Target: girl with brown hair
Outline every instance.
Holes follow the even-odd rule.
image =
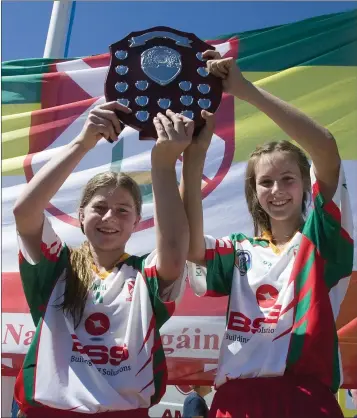
[[[194,142],[184,151],[181,191],[190,227],[189,261],[193,262],[189,272],[191,285],[198,296],[229,296],[226,328],[223,338],[215,384],[217,390],[210,411],[210,417],[259,418],[271,417],[288,418],[343,417],[334,395],[338,389],[342,380],[335,320],[348,285],[353,263],[352,220],[346,183],[336,143],[330,132],[293,107],[246,80],[232,59],[222,59],[217,52],[207,51],[204,55],[208,60],[207,64],[209,71],[222,79],[224,90],[256,107],[268,116],[292,139],[310,154],[312,161],[311,169],[303,150],[287,141],[272,142],[257,148],[248,161],[245,178],[245,195],[254,226],[254,238],[237,232],[219,240],[204,234],[200,186],[205,157],[213,132],[213,115],[203,112],[207,124],[200,141]],[[312,194],[313,209],[306,215],[310,190]]]
[[[84,156],[93,149],[102,137],[116,141],[120,130],[120,123],[115,112],[131,112],[114,101],[96,107],[90,112],[82,132],[35,175],[16,202],[14,210],[19,239],[20,271],[24,290],[36,328],[36,332],[15,385],[15,398],[26,417],[82,417],[86,416],[135,418],[148,417],[148,408],[159,401],[165,392],[167,371],[159,330],[175,309],[175,301],[181,293],[185,280],[189,233],[187,219],[177,187],[175,165],[178,158],[192,140],[193,122],[167,111],[167,116],[160,114],[154,119],[158,137],[151,154],[157,249],[150,254],[140,256],[128,255],[124,247],[140,221],[142,201],[139,187],[131,177],[123,173],[107,172],[96,175],[85,186],[79,207],[79,221],[86,240],[79,249],[69,248],[57,235],[44,215],[48,203]]]

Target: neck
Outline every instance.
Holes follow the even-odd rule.
[[[117,264],[124,253],[125,248],[122,248],[110,251],[105,250],[107,251],[95,250],[91,245],[91,251],[95,265],[100,269],[103,268],[106,270],[110,270],[114,268],[116,264]]]
[[[295,219],[290,219],[282,221],[277,221],[273,219],[270,220],[271,226],[271,232],[273,240],[276,245],[283,245],[290,241],[295,234],[303,223],[303,219],[300,216]]]

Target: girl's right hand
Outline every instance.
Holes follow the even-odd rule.
[[[92,149],[97,143],[103,137],[110,142],[114,142],[118,140],[118,137],[122,129],[120,121],[116,115],[115,111],[126,113],[131,113],[131,109],[124,106],[115,101],[95,106],[91,111],[90,111],[83,128],[77,139],[80,142],[87,148]]]
[[[152,161],[155,165],[174,167],[177,160],[180,156],[191,143],[194,129],[194,121],[180,114],[177,114],[168,109],[165,116],[160,112],[153,120],[154,125],[157,132],[158,138],[152,150]]]

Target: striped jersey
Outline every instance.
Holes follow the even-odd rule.
[[[313,206],[303,226],[280,252],[272,245],[267,237],[250,238],[243,234],[236,233],[221,239],[205,236],[206,248],[205,256],[206,268],[190,264],[190,282],[195,293],[201,296],[218,296],[229,295],[225,332],[221,347],[218,368],[215,382],[216,388],[232,379],[283,375],[287,369],[294,373],[312,375],[336,392],[342,379],[335,321],[348,286],[353,264],[352,216],[344,173],[341,165],[338,187],[332,200],[326,203],[320,191],[312,166],[311,175]]]
[[[69,262],[69,249],[56,234],[46,218],[43,229],[41,259],[37,264],[33,263],[20,236],[20,272],[25,294],[36,328],[35,336],[26,356],[22,369],[16,381],[15,395],[23,412],[29,408],[45,406],[70,411],[89,413],[146,408],[159,402],[166,389],[167,369],[159,329],[172,314],[175,308],[175,300],[183,291],[185,272],[180,279],[166,289],[165,296],[160,292],[156,266],[156,252],[143,256],[129,256],[112,270],[103,275],[93,270],[94,279],[80,324],[75,329],[73,318],[59,307],[63,299]]]

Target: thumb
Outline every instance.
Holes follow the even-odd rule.
[[[204,126],[205,131],[209,131],[207,132],[213,133],[215,125],[215,119],[214,114],[209,112],[205,110],[202,110],[201,113],[202,118],[206,121],[205,128]]]

